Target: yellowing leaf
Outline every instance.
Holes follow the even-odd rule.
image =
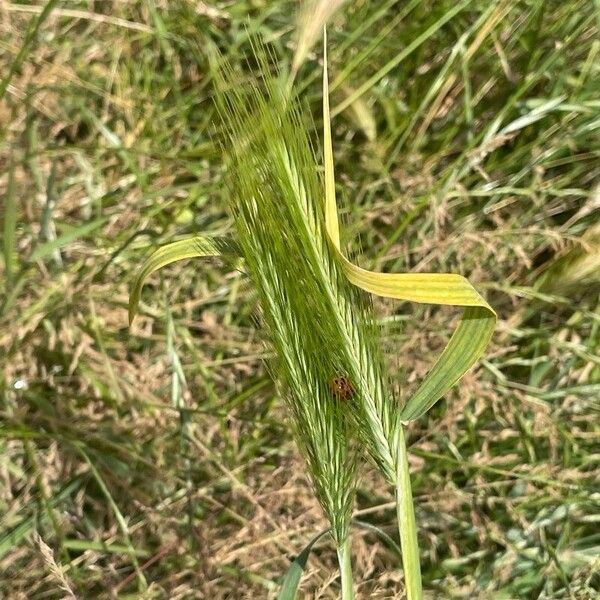
[[[346,275],[353,284],[375,295],[422,303],[461,306],[466,307],[458,326],[443,352],[416,391],[403,408],[401,418],[405,421],[413,420],[421,416],[450,389],[483,354],[495,327],[496,315],[494,311],[465,278],[457,274],[438,274],[432,273],[402,274],[377,273],[360,268],[349,261],[341,251],[335,191],[335,184],[328,90],[327,56],[325,47],[323,81],[324,157],[325,177],[325,208],[326,228],[333,245],[337,251]]]
[[[180,260],[197,257],[222,256],[240,256],[240,251],[237,242],[229,238],[221,237],[195,236],[171,243],[161,247],[154,252],[145,260],[134,281],[129,301],[129,323],[131,324],[136,314],[144,281],[150,274],[167,265]]]

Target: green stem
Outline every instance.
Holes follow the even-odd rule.
[[[422,600],[422,589],[419,552],[415,517],[410,478],[404,427],[400,426],[397,454],[396,479],[396,498],[397,516],[401,545],[407,600]]]
[[[354,598],[351,562],[350,537],[348,536],[344,542],[337,548],[338,559],[341,577],[342,596],[342,600],[353,600]]]

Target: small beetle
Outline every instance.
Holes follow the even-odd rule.
[[[331,393],[335,399],[345,401],[351,398],[354,392],[353,386],[347,378],[343,376],[336,376],[329,382],[328,386]]]

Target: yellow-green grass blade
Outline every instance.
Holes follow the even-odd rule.
[[[200,257],[210,257],[217,256],[236,257],[240,256],[240,250],[236,241],[226,237],[213,237],[196,235],[174,242],[161,247],[151,254],[143,263],[134,281],[129,300],[129,323],[131,324],[137,311],[144,282],[149,275],[167,265],[185,259]]]
[[[482,355],[495,328],[496,316],[494,311],[465,278],[457,274],[400,274],[378,273],[363,269],[350,262],[341,251],[337,211],[328,91],[327,56],[325,47],[323,81],[324,157],[325,177],[325,205],[326,229],[342,263],[345,274],[353,284],[375,295],[420,303],[461,306],[465,307],[461,321],[443,352],[421,384],[402,410],[401,417],[404,421],[413,420],[421,416],[447,392]]]

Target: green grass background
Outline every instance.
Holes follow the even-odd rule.
[[[267,370],[270,352],[260,325],[256,295],[242,271],[214,260],[179,263],[152,277],[132,330],[127,327],[128,287],[144,256],[158,245],[189,233],[230,233],[223,163],[217,143],[207,48],[213,44],[240,66],[240,82],[258,75],[249,56],[253,34],[270,44],[283,69],[289,67],[295,47],[297,1],[279,0],[71,2],[0,4],[0,211],[2,244],[0,318],[0,596],[8,598],[272,598],[290,559],[325,525]],[[384,271],[454,271],[470,277],[498,312],[500,322],[486,356],[443,401],[408,430],[425,591],[429,598],[596,599],[600,593],[600,274],[600,4],[596,1],[347,1],[329,27],[334,147],[342,216],[342,242],[360,265]],[[407,397],[452,332],[456,310],[376,300],[388,357],[399,395]],[[352,534],[358,598],[402,598],[402,576],[395,553],[366,529]],[[367,460],[362,466],[356,516],[395,535],[393,496]],[[335,549],[324,539],[312,554],[301,592],[302,598],[336,598],[339,593]],[[319,145],[321,52],[317,42],[296,81],[316,126],[312,139]]]

